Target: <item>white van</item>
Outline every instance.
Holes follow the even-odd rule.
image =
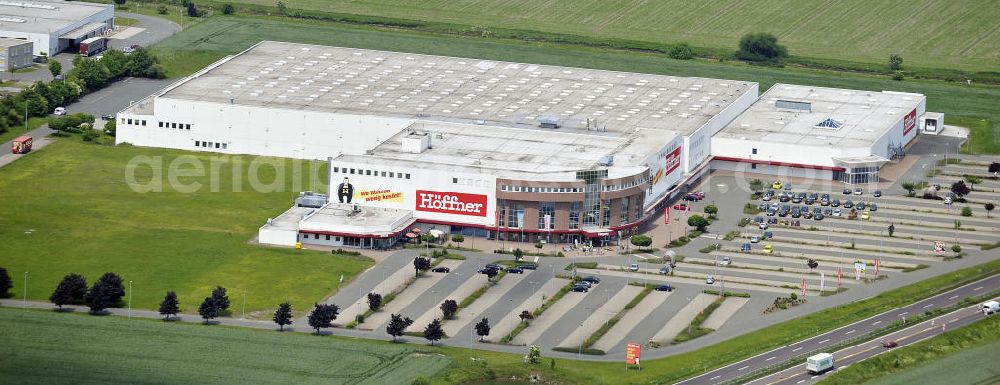
[[[833,369],[834,367],[834,360],[832,354],[826,353],[820,353],[815,355],[814,355],[807,358],[807,364],[806,368],[808,373],[815,375],[824,373]]]
[[[985,315],[990,315],[995,313],[1000,312],[1000,302],[996,301],[988,301],[982,304],[982,310]]]

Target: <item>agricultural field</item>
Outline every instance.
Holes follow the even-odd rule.
[[[618,2],[583,0],[540,2],[521,0],[433,0],[416,2],[403,0],[362,0],[335,2],[320,0],[286,0],[287,8],[458,24],[479,29],[499,28],[576,35],[600,39],[622,39],[662,43],[686,42],[695,46],[734,51],[741,35],[751,32],[771,32],[787,45],[792,55],[822,59],[885,64],[890,53],[902,54],[907,65],[980,71],[997,71],[1000,54],[1000,9],[972,0],[949,1],[933,0],[875,2],[854,0],[805,4],[793,0],[732,2],[719,0],[696,2],[676,0],[648,2],[635,0]],[[273,0],[240,0],[239,2],[270,6],[276,5]]]
[[[433,375],[447,366],[452,359],[439,353],[422,351],[422,346],[260,330],[110,317],[103,317],[5,308],[0,310],[0,326],[6,331],[0,335],[0,342],[5,348],[5,359],[0,361],[0,377],[6,383],[70,383],[83,384],[134,383],[180,383],[229,384],[233,383],[360,384],[408,384],[418,377]]]
[[[489,59],[646,73],[745,80],[760,82],[762,92],[776,82],[856,89],[907,91],[925,93],[928,98],[928,110],[946,112],[946,120],[957,118],[973,130],[973,146],[973,153],[1000,152],[1000,136],[995,131],[1000,125],[1000,110],[993,107],[1000,96],[1000,87],[982,86],[920,80],[895,81],[885,77],[854,75],[788,68],[769,68],[729,62],[723,63],[696,60],[680,61],[657,55],[543,43],[528,43],[500,40],[442,36],[423,33],[407,33],[300,20],[294,22],[275,18],[227,17],[215,16],[210,21],[197,24],[154,46],[153,50],[161,59],[171,77],[188,75],[227,55],[239,52],[262,40],[271,40]]]
[[[63,138],[31,156],[0,168],[0,223],[0,264],[14,275],[17,297],[23,288],[23,272],[29,272],[28,299],[46,300],[64,274],[81,273],[91,282],[109,270],[134,283],[133,307],[155,309],[167,290],[176,290],[183,310],[192,313],[217,284],[227,287],[238,314],[245,291],[247,312],[272,309],[285,300],[291,301],[295,309],[302,309],[332,293],[373,263],[366,258],[334,255],[313,251],[270,248],[249,244],[261,223],[288,208],[299,190],[323,190],[324,177],[310,184],[310,166],[318,176],[325,175],[323,164],[276,159],[226,156],[172,150],[83,144],[78,138]],[[174,163],[190,175],[202,166],[204,176],[176,176],[177,186],[173,188],[166,170],[156,178],[152,164],[168,167]],[[131,174],[139,185],[155,188],[154,180],[162,181],[162,192],[134,192],[127,184]],[[218,177],[209,176],[217,165]],[[254,159],[262,159],[270,163],[254,163]],[[128,164],[140,161],[133,170]],[[265,186],[254,190],[254,184]]]

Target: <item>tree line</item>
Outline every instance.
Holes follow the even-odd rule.
[[[99,60],[77,56],[73,60],[74,68],[63,77],[61,64],[51,58],[49,69],[55,78],[49,83],[38,81],[18,93],[0,97],[0,134],[12,128],[25,124],[24,117],[40,117],[48,115],[56,107],[72,103],[89,93],[99,90],[116,81],[125,77],[165,78],[165,69],[158,63],[158,59],[145,48],[139,48],[127,55],[119,50],[107,50]]]

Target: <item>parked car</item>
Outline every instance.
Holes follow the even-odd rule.
[[[823,213],[817,213],[819,214],[815,214],[813,218],[815,220],[823,220],[825,217]]]
[[[852,193],[850,188],[845,188],[842,193],[845,195],[850,195]]]
[[[659,274],[664,275],[670,274],[669,273],[669,268],[668,266],[664,266],[659,269]]]
[[[517,265],[517,267],[522,269],[529,270],[536,270],[538,266],[537,264],[533,263],[523,263],[525,264],[521,264]]]
[[[760,238],[759,236],[753,236],[750,238],[750,242],[753,243],[759,243],[761,239]]]
[[[765,221],[765,219],[763,217],[759,216],[758,216],[754,218],[753,222],[758,224],[766,222]]]
[[[588,276],[581,279],[581,282],[589,282],[593,284],[599,284],[600,282],[600,278],[595,276]]]
[[[506,269],[506,271],[509,273],[518,274],[522,274],[523,273],[523,269],[516,267],[511,267]]]
[[[639,270],[639,266],[637,263],[633,263],[629,265],[629,271],[636,272]]]
[[[772,254],[773,250],[773,246],[770,244],[766,244],[763,248],[763,252],[766,254]]]
[[[842,204],[841,203],[839,199],[833,199],[830,204],[830,206],[834,207],[838,207]]]
[[[762,198],[763,201],[770,201],[772,198],[772,196],[770,195],[764,195]]]
[[[592,286],[594,285],[592,282],[588,281],[579,281],[573,286],[584,286],[588,288],[594,287]]]
[[[833,210],[832,216],[840,217],[842,216],[842,212],[840,208]]]
[[[862,195],[864,190],[861,188],[855,188],[854,193],[854,195]]]
[[[869,212],[868,211],[864,211],[861,215],[861,219],[864,220],[870,220],[871,217]]]
[[[127,46],[122,48],[122,52],[126,54],[130,54],[130,53],[134,52],[135,49]]]
[[[801,215],[801,211],[796,207],[791,210],[791,216],[794,218],[799,218]]]
[[[732,262],[730,257],[726,256],[724,257],[723,257],[720,263],[720,265],[725,266],[729,266],[731,263]]]
[[[855,206],[858,210],[864,210],[866,206],[866,204],[864,201],[860,201],[856,203]]]
[[[485,266],[486,269],[502,270],[503,268],[504,267],[500,265],[495,263],[490,263]]]
[[[878,210],[878,208],[877,204],[873,203],[871,205],[870,203],[869,210],[873,212],[874,212]]]
[[[947,196],[944,199],[943,203],[947,205],[949,205],[953,203],[952,198],[953,197]]]
[[[783,188],[784,190],[789,191],[792,189],[792,184],[790,183],[785,183],[784,187]]]
[[[110,121],[115,119],[115,117],[114,115],[106,114],[104,115],[102,115],[101,118],[104,121]]]
[[[654,288],[654,290],[659,291],[663,291],[670,292],[673,290],[672,286],[668,285],[659,285]]]
[[[53,113],[55,115],[65,115],[66,113],[66,109],[63,107],[56,107]]]
[[[774,183],[773,181],[771,188],[774,189],[782,189],[783,186],[781,182],[779,181],[775,181]]]
[[[851,200],[847,200],[843,203],[843,207],[846,208],[851,208],[855,205],[854,204]]]
[[[683,211],[687,210],[688,208],[689,207],[685,204],[681,203],[679,204],[675,204],[673,207],[674,210]]]
[[[778,221],[777,218],[772,218],[768,218],[768,219],[766,223],[770,225],[775,224],[777,224]]]
[[[714,284],[715,280],[713,276],[709,275],[706,278],[706,284]]]
[[[751,244],[749,243],[744,243],[742,244],[741,245],[741,252],[749,252],[751,249]]]
[[[805,211],[802,215],[802,218],[805,219],[812,219],[814,215],[810,212],[809,211]]]
[[[491,274],[495,274],[500,271],[497,269],[485,268],[483,269],[478,270],[478,273],[483,274],[489,275]]]
[[[764,231],[760,237],[761,239],[765,239],[764,240],[773,238],[773,232],[769,231]]]
[[[874,197],[881,197],[882,195],[882,194],[881,190],[876,190],[873,194]]]
[[[769,216],[775,216],[777,213],[777,211],[769,208],[768,210],[767,208],[766,215]]]
[[[766,223],[761,223],[758,225],[761,230],[765,230],[769,227],[767,223],[765,222]]]
[[[790,226],[796,227],[801,225],[800,221],[796,220],[794,220],[790,222]]]
[[[589,287],[582,285],[574,285],[571,290],[574,292],[583,292],[585,293],[589,291]]]
[[[689,193],[690,194],[685,194],[682,199],[686,201],[692,201],[690,202],[698,201],[699,199],[696,195]]]
[[[447,267],[436,267],[431,270],[431,271],[437,273],[446,273],[450,272],[450,269]]]

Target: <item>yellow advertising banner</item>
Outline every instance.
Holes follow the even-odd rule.
[[[377,201],[398,202],[403,202],[404,196],[402,192],[397,192],[386,189],[382,190],[356,190],[353,198],[367,202]]]

